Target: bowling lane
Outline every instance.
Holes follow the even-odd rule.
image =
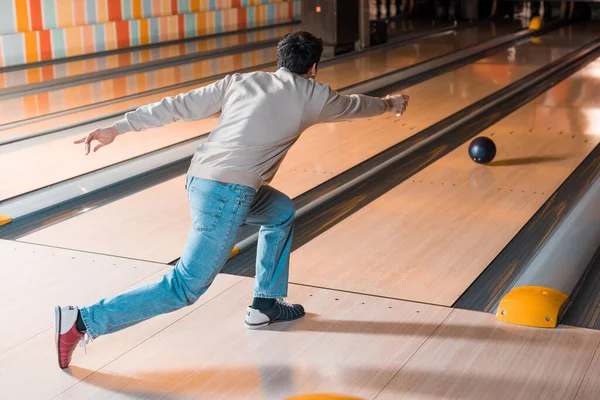
[[[110,151],[102,151],[90,157],[85,157],[81,147],[72,145],[73,141],[85,135],[90,129],[110,123],[106,121],[28,141],[0,147],[0,201],[42,187],[134,157],[209,132],[215,125],[217,118],[211,118],[206,120],[190,123],[178,123],[147,131],[139,135],[125,135],[112,145]],[[374,76],[374,72],[382,74],[435,55],[435,49],[449,51],[457,46],[462,36],[445,35],[436,39],[437,43],[432,39],[428,39],[426,48],[431,49],[427,53],[421,52],[419,56],[414,54],[415,49],[402,50],[402,48],[368,54],[361,58],[323,68],[320,72],[319,81],[330,83],[333,88],[346,87]],[[190,87],[156,94],[147,98],[128,101],[128,108],[159,100],[164,96],[177,94],[194,87]],[[19,171],[24,178],[15,180],[13,171]]]
[[[149,62],[172,59],[182,56],[205,53],[219,49],[231,48],[243,45],[256,43],[275,39],[295,30],[299,26],[293,25],[287,25],[278,27],[258,30],[250,32],[234,33],[216,37],[200,39],[174,44],[164,44],[156,47],[128,51],[76,60],[66,60],[62,62],[57,62],[47,65],[16,69],[12,68],[0,68],[0,89],[22,86],[51,81],[56,79],[74,77],[81,75],[139,65]]]
[[[58,126],[71,124],[102,115],[131,109],[131,104],[142,104],[165,95],[161,93],[129,100],[126,96],[132,96],[163,88],[168,91],[170,86],[208,77],[241,69],[256,67],[276,60],[275,46],[271,48],[215,58],[177,66],[115,78],[27,96],[0,101],[0,140],[14,137]],[[499,36],[515,32],[518,28],[514,25],[481,25],[481,26],[453,31],[449,31],[445,34],[421,40],[415,43],[387,50],[376,51],[358,59],[350,60],[322,70],[320,79],[325,82],[337,82],[342,74],[353,83],[357,82],[442,55]],[[67,115],[58,115],[54,118],[18,127],[7,126],[2,130],[2,125],[65,112],[82,111]],[[124,100],[107,107],[102,103],[118,99]],[[198,86],[191,83],[189,87],[179,88],[177,92],[188,90]],[[92,110],[77,110],[80,108],[94,106]]]
[[[414,86],[402,91],[411,96],[410,111],[402,118],[384,116],[370,120],[318,125],[307,130],[290,152],[272,185],[293,198],[338,174],[486,96],[538,69],[547,62],[590,40],[594,35],[571,36],[558,31],[551,37],[544,39],[546,44],[523,43],[515,50],[527,57],[508,57],[504,52]],[[161,262],[169,262],[178,257],[185,240],[190,224],[189,212],[184,187],[184,177],[181,176],[21,238],[22,241]],[[494,80],[489,77],[490,70],[494,72]]]
[[[468,156],[468,142],[299,249],[292,256],[291,282],[448,306],[454,302],[501,251],[600,141],[600,58],[596,61],[481,134],[495,140],[498,150],[497,159],[486,167],[473,163]]]

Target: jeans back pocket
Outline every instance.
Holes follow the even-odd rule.
[[[201,232],[209,232],[215,230],[224,212],[225,206],[227,202],[227,198],[219,196],[215,194],[197,188],[192,184],[189,189],[189,201],[191,210],[193,226],[196,231]]]

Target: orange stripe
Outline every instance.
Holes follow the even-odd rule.
[[[39,32],[39,39],[40,59],[43,61],[52,59],[52,50],[51,35],[49,30],[44,30]]]
[[[146,74],[138,74],[136,78],[136,88],[138,92],[146,91]]]
[[[120,77],[112,80],[113,86],[113,91],[117,98],[122,97],[124,97],[127,93],[127,84],[126,77]]]
[[[95,43],[94,29],[93,25],[86,25],[82,27],[83,31],[83,50],[85,54],[93,53],[95,50],[94,42]]]
[[[136,19],[141,19],[142,17],[142,0],[132,0],[133,2],[132,8],[133,12],[133,18]]]
[[[82,26],[87,24],[86,17],[85,2],[83,1],[76,1],[73,3],[74,7],[75,25]]]
[[[121,21],[122,17],[121,0],[108,0],[108,17],[110,21]]]
[[[147,19],[141,19],[139,28],[140,30],[140,44],[142,45],[149,44],[149,20]]]
[[[26,32],[30,30],[29,25],[28,3],[27,0],[14,0],[15,10],[16,8],[16,12],[17,32]]]
[[[70,27],[65,29],[66,42],[67,56],[76,56],[82,54],[82,44],[81,27],[73,26],[75,27]]]
[[[40,81],[41,80],[41,76],[40,69],[38,68],[32,68],[27,70],[27,82],[30,83],[35,83]]]
[[[27,63],[39,61],[38,51],[38,47],[37,32],[24,32],[25,50],[25,55]]]
[[[200,12],[200,0],[191,0],[190,5],[190,12],[195,13]]]
[[[30,17],[32,30],[39,31],[43,29],[43,22],[42,15],[41,0],[29,0],[29,8],[30,6],[29,13]]]
[[[51,80],[55,78],[54,73],[54,67],[49,65],[47,66],[42,67],[42,74],[43,80]]]
[[[80,98],[81,99],[83,103],[88,104],[92,102],[94,98],[94,95],[91,84],[85,84],[87,85],[82,85],[79,92]]]
[[[169,29],[168,22],[167,18],[160,18],[159,21],[159,37],[161,41],[163,41],[168,40],[169,36]]]
[[[23,98],[26,117],[31,118],[39,115],[38,111],[37,110],[37,106],[36,97],[34,96],[27,96]]]
[[[140,55],[140,58],[142,62],[146,62],[150,61],[151,57],[151,54],[149,50],[143,50]]]
[[[50,112],[49,92],[45,92],[44,93],[40,93],[38,96],[38,103],[40,114],[49,114]]]
[[[178,14],[178,0],[171,0],[171,11],[172,15],[174,15]]]
[[[130,46],[130,38],[129,25],[129,21],[119,21],[114,24],[116,24],[116,28],[117,44],[118,48],[125,48]]]
[[[118,61],[119,67],[121,67],[131,65],[131,60],[132,54],[129,52],[125,52],[127,53],[122,53],[118,55]]]
[[[106,25],[106,49],[109,50],[113,50],[117,48],[117,44],[115,27],[115,23],[113,22]]]
[[[97,71],[97,68],[96,59],[91,58],[93,59],[88,59],[84,60],[84,63],[86,72],[93,72]]]
[[[75,62],[71,62],[67,64],[67,70],[68,76],[80,75],[84,73],[85,73],[85,63],[82,61],[79,61]]]

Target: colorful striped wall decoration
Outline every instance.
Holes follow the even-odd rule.
[[[264,0],[265,4],[242,8],[222,9],[191,14],[173,15],[146,19],[113,21],[102,24],[75,26],[39,31],[0,35],[0,67],[16,65],[39,61],[69,57],[142,45],[195,37],[224,32],[232,32],[242,29],[267,26],[300,19],[300,0],[275,3]],[[110,3],[106,0],[98,0],[95,5],[99,5],[104,1],[105,11],[100,7],[95,8],[97,15],[104,11],[108,17]],[[190,10],[194,5],[193,0],[189,1]],[[132,2],[133,13],[136,4]],[[138,5],[145,5],[142,0]],[[233,0],[227,4],[234,5]]]
[[[4,100],[0,109],[0,121],[7,123],[35,117],[41,114],[55,113],[69,109],[122,97],[189,81],[245,68],[253,67],[274,60],[276,55],[276,48],[257,50],[247,53],[230,55],[169,68],[130,75],[118,78],[74,86],[42,93]]]
[[[0,0],[0,35],[24,32],[45,30],[95,24],[103,24],[111,22],[178,15],[192,14],[202,12],[261,6],[259,5],[286,3],[293,0]]]

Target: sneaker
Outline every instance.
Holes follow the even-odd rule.
[[[63,307],[55,306],[55,342],[57,350],[58,359],[60,368],[64,369],[68,368],[74,351],[78,344],[82,345],[85,348],[87,344],[87,335],[78,331],[76,325],[79,308],[73,306]]]
[[[304,309],[301,305],[295,304],[290,304],[278,298],[270,309],[263,311],[249,307],[248,306],[246,317],[245,324],[248,329],[257,329],[265,327],[273,323],[280,322],[286,322],[296,320],[304,317],[305,313]]]

